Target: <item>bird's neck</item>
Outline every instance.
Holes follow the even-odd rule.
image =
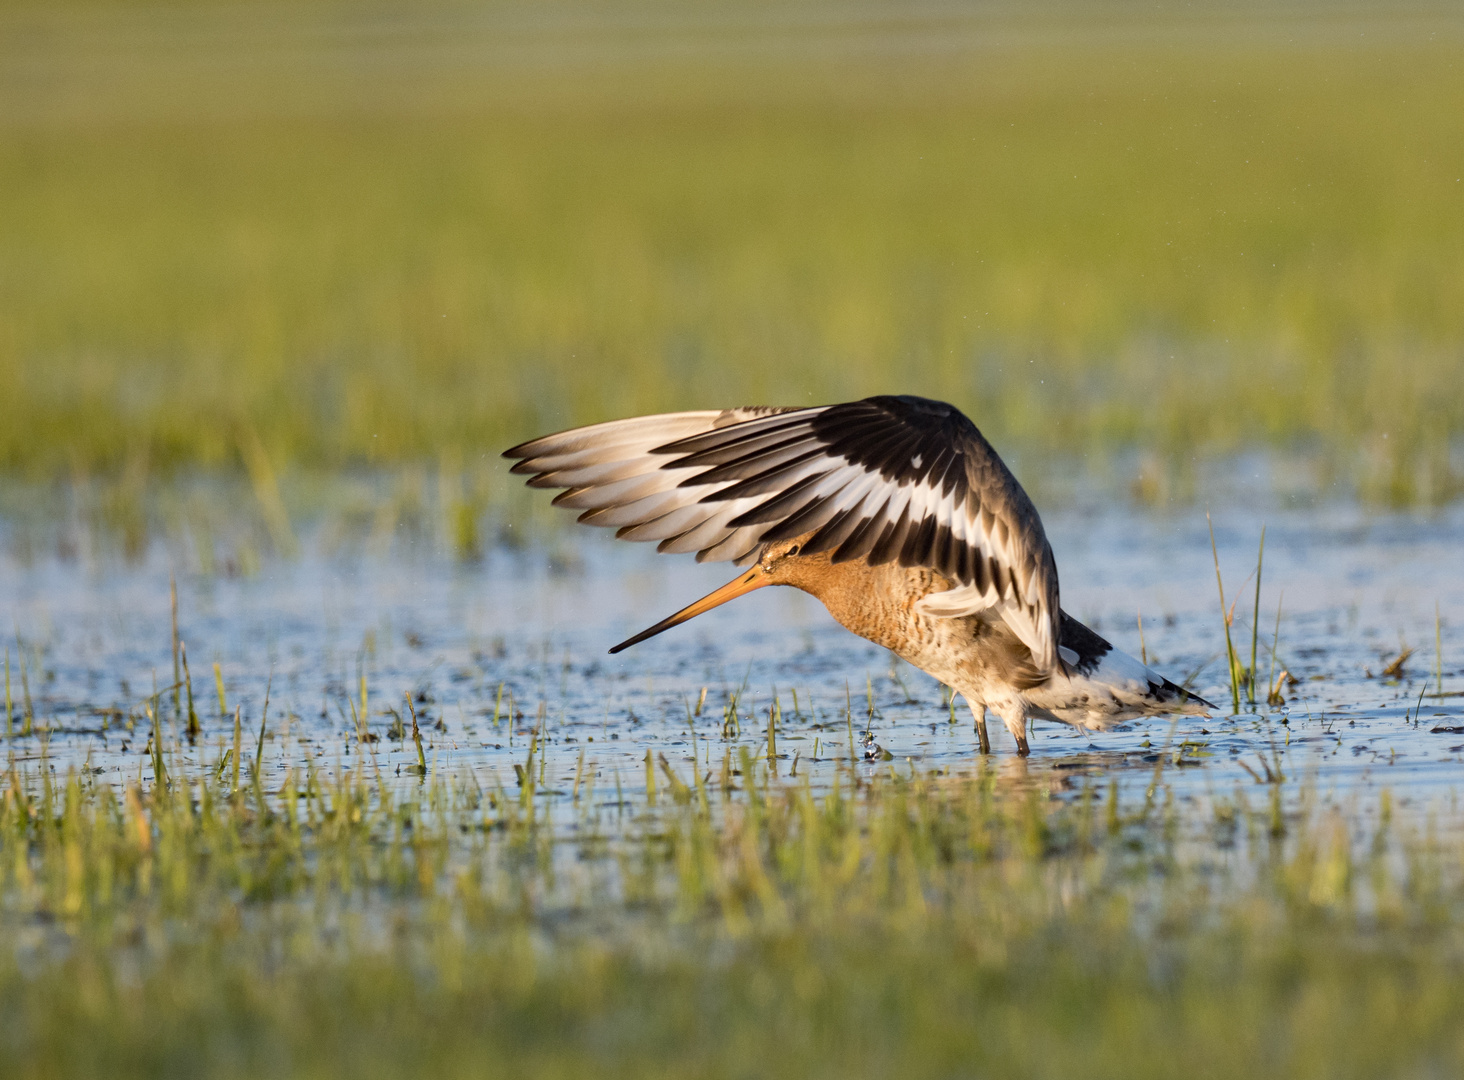
[[[791,585],[816,597],[837,621],[852,632],[898,652],[906,640],[911,622],[921,617],[914,612],[915,603],[929,593],[950,588],[950,581],[929,569],[900,567],[896,562],[872,566],[862,560],[833,563],[828,552],[787,558],[774,569],[772,584]]]

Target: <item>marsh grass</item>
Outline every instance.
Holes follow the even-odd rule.
[[[685,782],[662,756],[671,798],[617,795],[613,805],[536,793],[531,780],[518,795],[439,769],[405,783],[384,777],[367,746],[332,768],[255,755],[241,776],[237,726],[231,763],[170,755],[158,781],[109,786],[90,775],[12,763],[0,802],[0,1036],[10,1075],[401,1075],[480,1075],[485,1062],[510,1075],[946,1075],[954,1074],[1170,1076],[1180,1067],[1205,1075],[1366,1076],[1410,1067],[1447,1074],[1464,1062],[1458,1023],[1464,894],[1455,829],[1421,828],[1394,819],[1389,801],[1366,833],[1306,796],[1293,811],[1249,804],[1243,791],[1215,802],[1212,821],[1184,815],[1165,789],[1162,756],[1148,796],[1127,805],[1086,778],[1064,793],[1017,765],[953,776],[892,767],[844,775],[822,795],[741,748],[739,769],[719,786]]]
[[[136,495],[148,477],[203,466],[247,473],[270,546],[295,545],[280,479],[293,469],[445,462],[444,508],[465,558],[478,551],[472,491],[458,492],[455,466],[545,429],[635,412],[749,402],[798,403],[901,390],[955,399],[1009,452],[1029,461],[1081,459],[1097,477],[1115,470],[1144,499],[1190,495],[1196,458],[1259,445],[1302,454],[1308,492],[1345,488],[1386,503],[1440,503],[1459,491],[1464,288],[1458,170],[1464,139],[1458,24],[1448,14],[1395,12],[1385,23],[1325,7],[1287,18],[1245,9],[1195,19],[1057,5],[1035,15],[796,8],[738,16],[705,4],[686,15],[566,6],[552,19],[516,7],[395,14],[351,5],[154,9],[124,5],[7,10],[0,166],[0,467],[12,474],[102,476],[116,482],[118,523],[136,529]]]

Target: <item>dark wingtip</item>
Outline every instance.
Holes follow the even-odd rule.
[[[533,456],[532,446],[542,440],[538,438],[523,442],[501,452],[501,457],[508,459],[526,459]]]

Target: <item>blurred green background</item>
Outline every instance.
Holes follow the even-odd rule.
[[[149,5],[121,3],[0,8],[0,472],[23,479],[238,468],[258,446],[284,471],[474,461],[542,430],[637,412],[915,392],[957,401],[1005,451],[1093,470],[1125,454],[1120,480],[1153,495],[1193,461],[1257,447],[1306,459],[1306,485],[1392,503],[1443,503],[1464,487],[1464,20],[1458,9],[1324,4],[1187,9],[1117,4],[453,4]]]

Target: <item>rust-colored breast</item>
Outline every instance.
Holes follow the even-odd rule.
[[[862,560],[833,564],[826,552],[812,555],[790,557],[781,564],[774,575],[778,583],[792,585],[817,597],[842,626],[903,656],[935,646],[939,631],[937,621],[914,611],[914,604],[929,593],[950,588],[948,580],[930,569],[901,567],[894,563],[871,566]]]
[[[996,685],[1005,688],[1030,687],[1046,679],[1032,667],[1030,652],[999,618],[928,616],[915,610],[916,603],[930,593],[950,589],[951,581],[927,568],[906,568],[893,563],[871,566],[862,560],[833,564],[826,553],[805,556],[792,556],[779,562],[771,573],[774,583],[791,585],[816,596],[843,627],[883,647],[950,686],[985,699]]]

